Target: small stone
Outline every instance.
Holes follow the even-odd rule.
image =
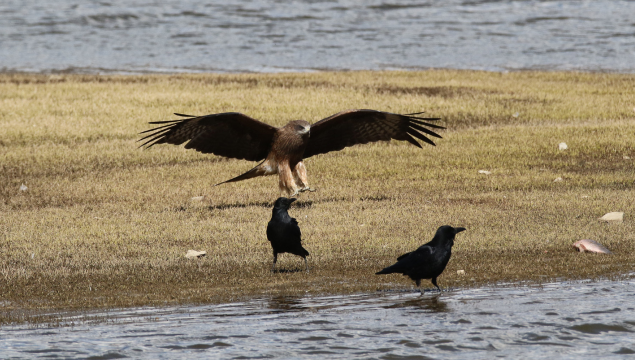
[[[185,257],[189,259],[200,258],[206,256],[206,251],[200,251],[192,250],[188,250],[185,256]]]
[[[193,197],[192,196],[191,201],[199,202],[203,202],[202,201],[206,200],[207,197],[205,196],[195,196],[197,197]]]
[[[463,270],[457,270],[457,275],[465,275],[465,271]]]
[[[512,115],[514,118],[518,118],[519,117],[519,113],[517,112]]]
[[[481,174],[490,175],[491,173],[490,171],[484,170],[478,170],[478,173]]]
[[[630,156],[624,155],[623,158],[625,160],[629,160],[632,158]]]
[[[552,181],[554,182],[561,182],[563,181],[562,177],[557,177],[557,178]]]
[[[561,151],[568,149],[568,147],[566,143],[563,142],[558,144],[558,149]]]
[[[608,222],[620,223],[623,222],[623,217],[624,213],[622,212],[610,212],[599,218],[598,219],[598,220]]]
[[[27,191],[28,189],[28,187],[26,185],[22,184],[21,184],[19,188],[19,191]]]

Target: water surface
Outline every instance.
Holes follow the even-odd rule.
[[[448,68],[498,70],[526,69],[635,71],[635,1],[596,0],[592,1],[512,1],[460,0],[434,1],[396,0],[342,1],[322,0],[292,2],[267,0],[219,1],[204,2],[189,0],[108,0],[98,1],[58,0],[51,3],[33,0],[3,0],[0,4],[0,71],[69,72],[81,73],[172,72],[270,72],[324,70],[358,70]]]
[[[422,296],[414,292],[393,292],[348,296],[342,296],[258,299],[242,303],[190,307],[133,309],[90,314],[86,317],[66,317],[62,321],[73,326],[51,328],[15,327],[7,326],[0,328],[0,352],[4,358],[140,358],[212,358],[235,359],[262,358],[422,359],[427,358],[447,359],[536,358],[580,359],[617,358],[635,352],[635,278],[623,281],[553,283],[542,286],[500,287],[447,291],[440,294],[431,293]]]

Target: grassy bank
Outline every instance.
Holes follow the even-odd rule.
[[[453,258],[439,282],[442,287],[466,287],[498,282],[542,281],[616,276],[633,271],[635,260],[635,75],[531,72],[497,73],[463,71],[428,71],[424,72],[353,72],[305,74],[136,76],[0,75],[0,323],[20,321],[41,310],[234,301],[254,296],[365,292],[414,286],[411,280],[397,275],[372,275],[400,255],[428,241],[441,224],[467,227],[457,238]],[[270,273],[272,252],[264,234],[273,202],[278,196],[276,176],[211,187],[252,167],[253,163],[208,156],[167,144],[145,151],[136,148],[137,133],[149,128],[148,121],[173,119],[172,111],[197,115],[236,110],[277,126],[299,117],[312,122],[349,108],[368,108],[403,113],[422,111],[441,117],[447,129],[435,147],[425,146],[423,150],[398,142],[360,146],[307,159],[309,179],[318,192],[302,195],[289,212],[299,220],[312,272]],[[610,256],[576,254],[570,245],[581,238],[595,239],[616,253]],[[610,211],[625,211],[623,224],[599,223],[597,218]],[[302,269],[301,258],[281,254],[278,264],[283,269]],[[206,250],[209,256],[200,260],[184,259],[187,249]],[[558,151],[559,142],[567,142],[569,150]],[[203,203],[189,200],[206,194]]]

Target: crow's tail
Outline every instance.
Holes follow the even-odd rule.
[[[394,265],[392,266],[387,267],[380,271],[375,273],[376,275],[383,274],[391,274],[397,272],[394,269]]]

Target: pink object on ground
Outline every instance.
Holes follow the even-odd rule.
[[[590,252],[597,253],[612,254],[607,248],[595,241],[587,239],[583,239],[574,243],[572,246],[581,252]]]

